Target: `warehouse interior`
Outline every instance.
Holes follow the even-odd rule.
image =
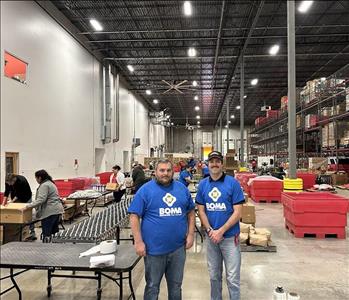
[[[175,181],[185,166],[193,162],[191,181],[188,187],[194,201],[211,150],[222,153],[225,174],[234,176],[241,186],[245,196],[240,226],[241,257],[241,300],[349,299],[349,250],[347,225],[349,208],[349,1],[206,0],[186,1],[85,1],[59,0],[55,1],[1,1],[1,74],[0,244],[0,299],[96,299],[110,299],[143,299],[145,283],[143,261],[135,254],[127,210],[135,195],[133,172],[140,165],[146,178],[153,178],[156,162],[165,158],[172,161]],[[17,174],[26,178],[35,200],[38,185],[34,172],[45,169],[52,177],[64,207],[58,233],[47,244],[40,240],[40,219],[10,203],[6,190],[9,174]],[[67,249],[81,244],[80,250],[115,237],[126,253],[134,253],[135,261],[122,283],[102,276],[100,288],[92,277],[88,280],[68,279],[74,275],[93,274],[80,267],[63,269],[66,263],[80,259]],[[197,215],[194,246],[187,250],[181,298],[188,300],[210,299],[210,281],[206,260],[208,236]],[[125,175],[125,194],[120,202],[114,204],[113,191],[108,186],[115,164]],[[50,265],[51,256],[43,254],[51,245],[64,255]],[[42,256],[43,264],[15,264],[35,254]],[[167,285],[163,278],[158,299],[168,299]],[[34,224],[37,240],[28,240],[30,224]],[[99,232],[89,236],[96,220],[102,224]],[[68,278],[52,278],[52,285],[47,278],[51,271],[55,276],[61,272]],[[226,283],[223,276],[223,299],[229,299]],[[10,256],[6,247],[17,241]],[[12,272],[27,271],[12,278]]]

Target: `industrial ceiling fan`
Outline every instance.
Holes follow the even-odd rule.
[[[179,94],[184,94],[184,91],[187,90],[197,90],[190,84],[185,84],[189,81],[188,80],[184,80],[180,82],[179,82],[175,80],[171,83],[165,80],[162,80],[169,88],[161,94],[165,94],[171,92],[171,91],[181,93]]]

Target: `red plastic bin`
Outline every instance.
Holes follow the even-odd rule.
[[[247,196],[251,196],[250,189],[250,185],[249,187],[248,182],[251,178],[255,178],[257,175],[254,173],[244,172],[240,172],[235,174],[235,179],[237,179],[245,192],[249,195]]]
[[[323,192],[303,192],[299,193],[282,193],[282,201],[284,208],[284,214],[286,226],[290,231],[294,233],[296,237],[302,237],[307,233],[314,234],[318,237],[325,237],[326,234],[336,234],[339,238],[343,238],[343,229],[345,233],[345,227],[347,224],[347,214],[349,203],[347,199],[343,197],[329,193]]]
[[[281,193],[283,189],[283,181],[272,178],[268,179],[258,179],[258,177],[255,179],[251,181],[250,188],[251,196],[252,200],[259,202],[260,201],[265,200],[268,202],[272,201],[276,201],[280,202],[281,200]]]
[[[97,175],[95,176],[100,178],[100,184],[106,184],[110,181],[110,177],[112,173],[113,172],[108,171],[110,172],[104,172],[96,174]]]
[[[311,173],[307,173],[297,172],[297,178],[301,178],[303,181],[303,189],[307,189],[311,188],[315,185],[316,179],[316,174]]]

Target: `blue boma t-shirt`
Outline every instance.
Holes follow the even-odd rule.
[[[186,170],[184,170],[180,172],[180,175],[178,181],[185,185],[186,186],[187,186],[190,184],[184,179],[188,177],[192,178],[192,174]]]
[[[205,211],[212,229],[218,229],[224,225],[234,212],[233,205],[241,204],[245,201],[242,189],[238,181],[231,176],[223,174],[223,175],[219,180],[215,181],[208,177],[202,180],[199,184],[196,199],[197,204],[205,206]],[[225,238],[227,238],[239,234],[240,231],[239,222],[238,222],[223,234]]]
[[[156,180],[152,180],[141,187],[135,196],[127,212],[135,214],[142,218],[141,227],[141,234],[146,247],[147,254],[154,255],[163,255],[174,251],[183,246],[184,246],[188,229],[187,215],[195,206],[188,189],[181,183],[174,181],[168,186],[164,186],[156,182]]]

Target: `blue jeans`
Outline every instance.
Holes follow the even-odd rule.
[[[223,239],[219,244],[215,244],[208,238],[207,252],[207,256],[208,268],[210,278],[211,288],[211,300],[222,300],[222,283],[223,261],[225,266],[226,272],[226,278],[229,295],[230,300],[240,300],[240,278],[241,256],[239,240],[237,239],[235,243],[235,237]]]
[[[181,300],[182,298],[181,292],[182,292],[181,286],[182,284],[184,270],[184,266],[186,257],[186,251],[184,246],[170,253],[163,255],[151,256],[153,255],[148,255],[144,258],[145,268],[145,276],[146,284],[144,294],[144,300],[157,300],[159,295],[160,287],[161,280],[164,274],[166,278],[168,293],[168,300]]]

